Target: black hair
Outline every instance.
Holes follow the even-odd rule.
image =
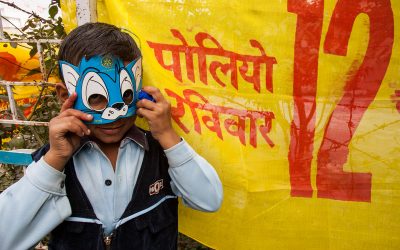
[[[113,55],[119,57],[124,61],[130,62],[141,56],[140,50],[132,37],[114,25],[99,22],[95,23],[87,23],[78,27],[70,32],[61,43],[58,56],[58,59],[65,61],[77,66],[83,57],[90,58],[96,55]]]

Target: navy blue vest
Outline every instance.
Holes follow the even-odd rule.
[[[106,240],[110,240],[110,244],[106,246],[103,232],[102,225],[91,222],[73,221],[65,221],[52,231],[49,244],[49,249],[66,250],[76,250],[129,249],[141,249],[145,250],[152,249],[177,249],[177,237],[178,233],[177,226],[177,200],[170,187],[170,178],[168,172],[168,162],[163,150],[157,141],[148,132],[146,135],[149,147],[145,153],[143,161],[133,193],[132,198],[121,218],[122,224],[115,229],[111,237]],[[67,196],[71,205],[72,211],[71,217],[85,218],[93,221],[97,219],[89,200],[77,178],[72,158],[65,167],[66,180],[65,181]],[[47,144],[32,155],[36,162],[48,151],[49,147]]]

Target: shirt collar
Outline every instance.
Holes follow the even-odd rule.
[[[149,150],[148,139],[147,141],[146,133],[142,130],[137,127],[137,126],[133,125],[128,131],[125,136],[121,141],[120,146],[121,148],[125,146],[129,141],[132,141],[137,144],[142,148],[147,151]],[[89,147],[93,147],[93,143],[96,143],[89,139],[89,137],[86,136],[81,138],[80,144],[79,148],[75,151],[74,155],[78,153],[84,148]]]
[[[127,139],[133,141],[147,151],[149,150],[148,140],[147,139],[146,134],[145,132],[134,125],[133,125],[129,131],[127,133],[122,141],[121,146],[122,147],[127,143]]]

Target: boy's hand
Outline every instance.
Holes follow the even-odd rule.
[[[63,171],[65,165],[80,144],[80,138],[85,135],[89,135],[90,131],[82,121],[89,121],[93,119],[93,117],[78,110],[72,109],[74,103],[77,97],[77,93],[73,93],[63,104],[59,115],[51,120],[49,124],[49,139],[50,147],[49,151],[45,154],[44,158],[47,163],[54,168],[60,171]]]
[[[143,99],[137,102],[137,114],[141,117],[145,117],[147,120],[151,131],[154,138],[158,140],[161,145],[165,150],[175,145],[180,142],[181,138],[175,131],[172,126],[171,119],[171,107],[170,103],[166,100],[158,88],[153,87],[149,86],[146,86],[142,89],[149,94],[154,98],[156,102],[153,102],[146,99]]]

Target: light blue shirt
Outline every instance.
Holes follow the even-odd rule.
[[[42,158],[37,162],[31,163],[22,179],[0,194],[0,249],[27,249],[33,246],[59,224],[71,215],[71,209],[64,185],[65,175],[48,165]],[[109,160],[94,142],[87,142],[73,157],[76,172],[79,180],[93,208],[98,220],[103,226],[105,233],[111,233],[117,224],[131,198],[136,181],[143,159],[146,145],[131,138],[125,138],[121,142],[118,154],[115,173]],[[167,157],[170,167],[168,171],[172,180],[171,185],[173,192],[182,199],[184,204],[192,208],[203,211],[217,211],[221,205],[223,193],[221,182],[214,168],[203,158],[196,153],[183,139],[180,143],[164,151]],[[111,181],[111,185],[105,185],[105,180]]]

